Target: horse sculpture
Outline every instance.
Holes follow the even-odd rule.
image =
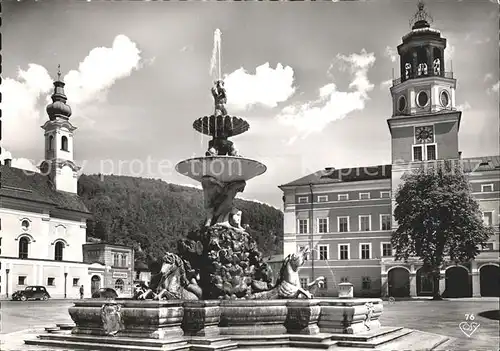
[[[202,292],[196,281],[196,276],[189,279],[187,277],[184,263],[178,255],[172,253],[168,253],[163,256],[161,270],[152,277],[151,287],[148,287],[144,284],[136,286],[134,298],[140,300],[152,298],[158,300],[164,299],[171,300],[198,300],[202,297]]]
[[[273,299],[280,298],[293,299],[301,297],[309,299],[313,298],[313,293],[317,287],[323,285],[325,278],[321,276],[317,278],[312,282],[308,284],[307,289],[301,287],[298,269],[304,264],[306,255],[310,252],[307,246],[296,253],[290,254],[285,259],[281,268],[277,282],[274,288],[269,290],[252,294],[247,297],[249,299]]]

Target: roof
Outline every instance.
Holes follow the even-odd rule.
[[[134,265],[134,269],[137,271],[148,271],[149,269],[149,267],[143,262],[139,261],[135,261]]]
[[[486,156],[472,157],[461,159],[464,171],[464,172],[468,173],[473,172],[478,172],[493,171],[495,170],[500,171],[500,155],[493,156]]]
[[[85,246],[102,246],[117,247],[121,247],[131,249],[133,249],[133,247],[128,245],[111,243],[105,242],[88,242],[83,245]]]
[[[287,187],[302,186],[312,184],[314,185],[346,182],[363,181],[386,179],[391,179],[392,165],[380,165],[376,166],[337,169],[333,168],[326,168],[278,187]],[[500,154],[493,156],[484,156],[464,158],[459,159],[465,173],[492,171],[496,170],[500,171]]]
[[[326,168],[286,184],[279,187],[297,186],[313,184],[324,184],[344,182],[364,181],[373,180],[390,179],[392,166],[390,165],[380,165],[376,166],[361,167],[337,169],[333,168]]]
[[[76,194],[69,193],[56,190],[53,184],[47,176],[42,174],[4,165],[0,165],[1,180],[0,195],[1,196],[31,201],[48,204],[60,209],[81,212],[86,214],[90,214],[82,199]]]

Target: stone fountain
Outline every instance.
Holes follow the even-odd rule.
[[[269,268],[263,261],[255,241],[241,224],[241,211],[233,206],[234,197],[245,189],[246,182],[266,172],[266,166],[255,160],[241,156],[229,139],[248,130],[250,125],[243,119],[228,115],[225,107],[226,95],[223,82],[218,79],[211,90],[215,103],[214,114],[196,120],[193,125],[195,130],[211,137],[205,156],[188,159],[177,164],[176,171],[202,183],[207,216],[202,226],[179,242],[177,253],[166,253],[159,261],[159,270],[153,273],[151,286],[137,286],[134,299],[87,299],[75,301],[69,312],[74,324],[50,328],[35,339],[25,340],[25,344],[79,349],[140,350],[224,350],[260,347],[266,348],[287,347],[339,350],[347,348],[420,349],[432,349],[446,341],[446,337],[407,329],[402,327],[382,327],[379,321],[383,308],[382,299],[355,299],[350,292],[338,298],[314,298],[314,290],[323,283],[324,277],[319,277],[306,287],[301,287],[298,272],[309,252],[307,247],[285,258],[275,284],[271,283]]]

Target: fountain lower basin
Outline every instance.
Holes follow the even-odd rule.
[[[403,349],[419,340],[425,340],[428,349],[433,349],[447,341],[448,337],[411,330],[401,327],[381,327],[379,319],[383,311],[382,300],[377,298],[363,299],[334,299],[264,300],[139,301],[126,299],[107,300],[97,299],[78,300],[69,310],[75,325],[71,332],[50,332],[40,335],[35,339],[25,340],[25,344],[34,345],[80,349],[135,350],[214,350],[218,351],[259,347],[267,348],[282,347],[296,347],[301,349],[334,350],[338,348],[373,349],[382,346],[391,349]],[[113,336],[106,335],[101,313],[103,304],[120,305],[123,325],[121,330]]]
[[[268,169],[265,165],[258,161],[242,157],[228,156],[210,156],[206,157],[198,157],[189,159],[179,162],[176,166],[176,171],[192,179],[200,182],[204,176],[211,176],[223,182],[247,181],[264,173]]]

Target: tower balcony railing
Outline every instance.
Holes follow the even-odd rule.
[[[423,78],[430,77],[442,77],[446,78],[453,79],[453,72],[449,71],[451,72],[443,72],[439,74],[434,74],[433,72],[425,73],[420,73],[412,74],[407,78],[403,76],[400,77],[392,80],[392,86],[396,86],[408,80],[413,79]]]

